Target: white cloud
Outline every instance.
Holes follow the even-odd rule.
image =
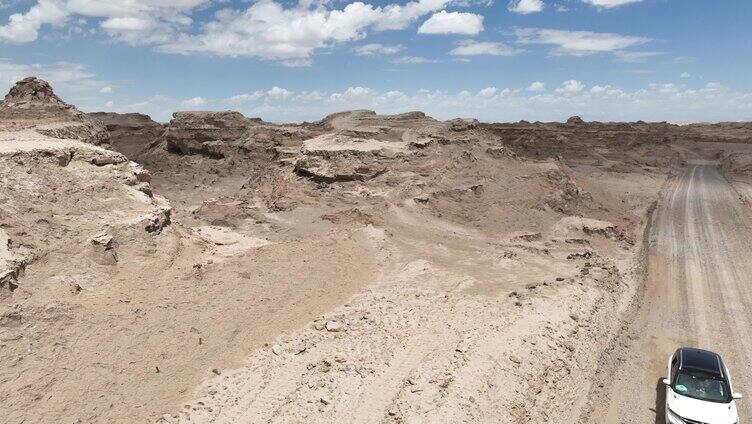
[[[364,38],[368,29],[379,31],[403,29],[420,17],[443,8],[450,0],[416,0],[403,5],[390,4],[382,7],[358,2],[350,3],[342,9],[327,9],[324,2],[302,2],[295,7],[287,8],[272,0],[259,0],[243,11],[224,10],[217,13],[214,20],[203,24],[200,32],[195,35],[183,34],[174,40],[159,44],[160,51],[185,54],[201,52],[225,56],[249,56],[272,60],[307,59],[317,49]]]
[[[537,92],[541,92],[546,90],[546,83],[544,82],[536,81],[532,83],[531,83],[529,87],[527,89],[528,91]]]
[[[371,43],[356,47],[354,50],[357,55],[364,56],[369,56],[379,54],[385,55],[389,55],[397,53],[404,50],[404,46],[400,44],[396,45],[385,45],[377,43]]]
[[[105,103],[105,107],[109,109],[110,109],[114,106],[114,102],[112,101],[108,101]]]
[[[149,29],[152,25],[151,21],[145,18],[133,17],[118,17],[114,18],[110,18],[104,21],[101,25],[102,28],[113,31],[141,31]]]
[[[518,42],[522,44],[532,44],[551,45],[555,46],[554,54],[561,55],[572,55],[579,56],[604,52],[613,52],[626,48],[647,43],[652,40],[648,38],[624,35],[612,33],[601,33],[586,31],[572,31],[535,28],[522,28],[514,31]]]
[[[423,34],[457,34],[476,35],[483,30],[483,16],[471,13],[453,12],[449,13],[443,10],[434,14],[419,27],[418,33]]]
[[[582,83],[576,80],[568,80],[563,83],[562,86],[556,89],[557,93],[567,94],[578,93],[582,91],[586,87]]]
[[[282,60],[278,63],[286,67],[296,68],[301,67],[307,67],[312,65],[312,60],[309,58],[296,58],[294,59],[288,59]]]
[[[608,85],[600,86],[602,85],[597,85],[590,88],[590,93],[595,95],[604,96],[621,97],[625,95],[625,92],[619,88]]]
[[[67,8],[73,13],[87,16],[98,17],[120,17],[133,16],[137,14],[154,14],[166,11],[179,12],[190,10],[208,2],[208,0],[67,0]]]
[[[101,28],[110,35],[120,40],[133,44],[165,42],[176,35],[180,28],[190,25],[192,21],[186,14],[198,6],[208,2],[209,0],[39,0],[27,12],[11,15],[8,24],[0,27],[0,42],[21,43],[28,43],[36,40],[43,25],[61,26],[72,16],[91,17],[99,21]],[[77,25],[79,20],[73,19],[74,25]]]
[[[434,63],[438,63],[438,60],[423,57],[415,56],[403,56],[392,60],[392,63],[399,64],[417,64]]]
[[[6,25],[0,26],[0,42],[11,43],[26,43],[34,41],[38,38],[38,33],[41,27],[46,24],[57,25],[64,23],[68,16],[68,13],[61,2],[56,0],[39,0],[37,4],[32,7],[25,13],[17,13],[10,16]]]
[[[615,51],[614,54],[617,59],[622,62],[633,63],[642,62],[649,58],[662,55],[662,52],[644,51]]]
[[[684,72],[680,74],[680,78],[684,79],[691,78],[691,74],[688,73],[688,72]]]
[[[0,59],[0,92],[6,92],[18,81],[29,76],[36,76],[49,82],[58,93],[68,94],[68,93],[84,91],[96,91],[107,85],[101,81],[82,64],[66,62],[59,62],[51,64],[21,64],[12,62],[8,60]]]
[[[507,7],[509,11],[520,14],[529,14],[533,13],[540,12],[544,9],[544,2],[541,0],[511,0]]]
[[[103,86],[99,91],[100,93],[105,94],[109,94],[113,92],[113,88],[110,86]]]
[[[506,44],[499,42],[480,42],[473,40],[464,40],[457,43],[457,47],[456,47],[450,51],[450,55],[461,56],[474,56],[483,55],[506,56],[512,56],[519,53],[521,51]]]
[[[233,105],[239,105],[257,100],[263,97],[264,93],[260,91],[256,91],[252,93],[245,93],[232,96],[225,99],[224,98],[224,102]]]
[[[584,2],[600,8],[613,8],[633,3],[641,2],[643,0],[581,0]]]
[[[715,82],[708,82],[704,88],[704,89],[710,91],[719,91],[727,89],[722,84]]]
[[[369,99],[375,95],[375,91],[369,88],[365,87],[358,86],[356,87],[349,87],[342,93],[334,93],[329,96],[329,100],[333,100],[335,101],[345,99],[350,100],[365,99]]]
[[[201,97],[195,97],[181,102],[181,106],[186,107],[201,107],[206,105],[207,104],[207,100]]]
[[[286,89],[275,86],[267,91],[267,98],[271,100],[284,100],[292,96],[294,93]]]
[[[494,87],[487,87],[485,88],[480,90],[477,95],[482,98],[490,98],[494,96],[499,92],[498,88]]]

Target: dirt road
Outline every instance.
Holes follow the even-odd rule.
[[[696,161],[689,164],[663,193],[652,228],[648,258],[648,273],[643,302],[625,336],[621,346],[616,347],[604,366],[616,373],[602,372],[604,392],[592,394],[595,409],[588,421],[615,423],[664,423],[664,387],[659,381],[665,376],[667,357],[680,345],[711,349],[720,353],[728,364],[736,391],[751,395],[752,379],[749,364],[752,359],[752,303],[752,261],[749,254],[752,248],[752,215],[748,206],[741,201],[739,193],[726,180],[715,163]],[[750,416],[749,400],[739,401],[741,420]]]

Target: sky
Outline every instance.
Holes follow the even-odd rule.
[[[238,110],[249,116],[276,122],[315,121],[330,113],[351,109],[371,109],[383,114],[420,110],[439,119],[461,117],[500,122],[523,120],[560,121],[574,115],[598,121],[752,121],[752,0],[385,0],[381,1],[309,0],[0,0],[0,88],[4,93],[17,80],[33,74],[49,81],[63,99],[85,111],[142,112],[159,121],[168,121],[176,110]]]

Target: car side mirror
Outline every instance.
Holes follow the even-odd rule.
[[[733,399],[742,399],[743,397],[743,395],[739,393],[733,393],[732,396]]]
[[[668,386],[669,384],[670,386],[670,382],[668,378],[664,378],[662,381],[663,384]]]

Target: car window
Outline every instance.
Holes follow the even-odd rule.
[[[678,374],[672,389],[680,395],[691,397],[697,399],[714,402],[731,402],[731,394],[727,382],[723,379],[710,375],[695,371],[687,372],[683,371]]]
[[[668,376],[669,380],[673,380],[676,378],[678,367],[678,359],[676,355],[674,355],[673,359],[671,362],[671,366],[670,375]]]

